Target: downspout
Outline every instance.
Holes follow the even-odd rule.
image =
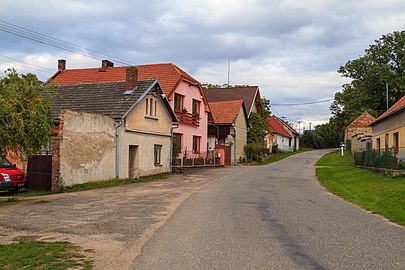
[[[232,127],[234,130],[234,165],[236,165],[237,159],[237,155],[236,150],[237,152],[236,141],[236,132],[235,123],[232,123]]]
[[[171,130],[170,132],[171,136],[170,147],[170,172],[172,172],[172,168],[173,154],[173,131],[175,128],[179,128],[179,124],[178,123],[176,124],[172,124]]]
[[[122,118],[117,124],[115,127],[116,145],[115,161],[116,169],[116,178],[119,178],[119,129],[123,122]]]

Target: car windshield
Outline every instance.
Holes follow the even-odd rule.
[[[8,168],[13,166],[4,156],[0,156],[0,168]]]

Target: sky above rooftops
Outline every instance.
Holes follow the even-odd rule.
[[[271,100],[273,113],[295,124],[302,120],[300,127],[319,124],[328,120],[330,116],[329,106],[334,95],[346,81],[335,71],[349,60],[357,59],[371,43],[385,34],[405,29],[405,1],[401,0],[344,0],[306,1],[245,0],[143,1],[106,1],[102,0],[74,1],[47,0],[39,1],[2,0],[0,6],[0,71],[14,66],[20,73],[33,72],[46,81],[56,70],[58,58],[67,59],[67,68],[96,67],[101,66],[101,59],[110,59],[99,55],[96,59],[81,55],[78,50],[68,51],[53,47],[25,38],[27,34],[20,32],[20,37],[7,32],[17,33],[16,28],[10,28],[10,23],[21,27],[120,59],[131,65],[168,62],[176,64],[202,83],[226,84],[228,80],[228,59],[230,59],[230,83],[234,85],[259,85],[262,96]],[[321,101],[328,101],[308,105],[290,106],[285,105]]]

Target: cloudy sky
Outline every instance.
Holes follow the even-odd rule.
[[[147,1],[57,0],[26,1],[21,0],[0,0],[0,71],[14,66],[20,73],[33,72],[43,81],[56,71],[57,59],[67,59],[67,68],[94,67],[99,66],[102,59],[114,58],[123,62],[115,65],[172,62],[185,70],[202,83],[227,84],[228,62],[230,58],[230,83],[241,85],[258,85],[262,95],[271,100],[272,112],[279,116],[285,116],[291,122],[303,121],[300,127],[319,124],[330,119],[329,106],[334,95],[345,81],[336,71],[341,65],[364,54],[364,50],[382,35],[405,29],[405,1],[401,0],[259,0],[151,0]],[[57,48],[47,45],[48,41],[41,43],[33,41],[40,34],[68,42],[59,44]],[[87,57],[81,47],[105,54]],[[309,105],[287,106],[285,105],[321,101],[327,101]]]

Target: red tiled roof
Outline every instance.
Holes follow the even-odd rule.
[[[120,67],[108,67],[105,71],[101,71],[101,68],[66,69],[62,72],[57,73],[51,80],[50,84],[62,85],[75,84],[109,82],[114,82],[125,81],[126,77],[126,69],[125,65]],[[138,69],[138,80],[148,80],[153,79],[158,80],[166,95],[169,98],[182,78],[198,85],[198,81],[196,80],[187,73],[172,63],[163,63],[161,64],[154,64],[140,65],[136,66]]]
[[[375,118],[366,111],[364,112],[350,124],[346,127],[346,129],[351,128],[361,128],[370,127],[370,124],[375,121]]]
[[[270,132],[279,134],[289,138],[292,138],[292,136],[288,133],[280,122],[273,116],[269,117],[268,119],[270,127]]]
[[[243,100],[245,104],[248,115],[249,114],[253,105],[254,105],[255,99],[258,94],[260,98],[260,95],[258,86],[245,86],[241,87],[217,88],[207,88],[203,90],[208,101],[209,102],[229,101],[234,100]]]
[[[241,106],[243,106],[243,100],[235,100],[233,101],[232,101],[209,102],[209,105],[214,122],[214,123],[219,124],[233,124],[240,110]]]
[[[386,118],[395,113],[403,109],[405,109],[405,95],[399,100],[384,113],[379,117],[372,123],[374,124],[381,121],[382,119]]]

